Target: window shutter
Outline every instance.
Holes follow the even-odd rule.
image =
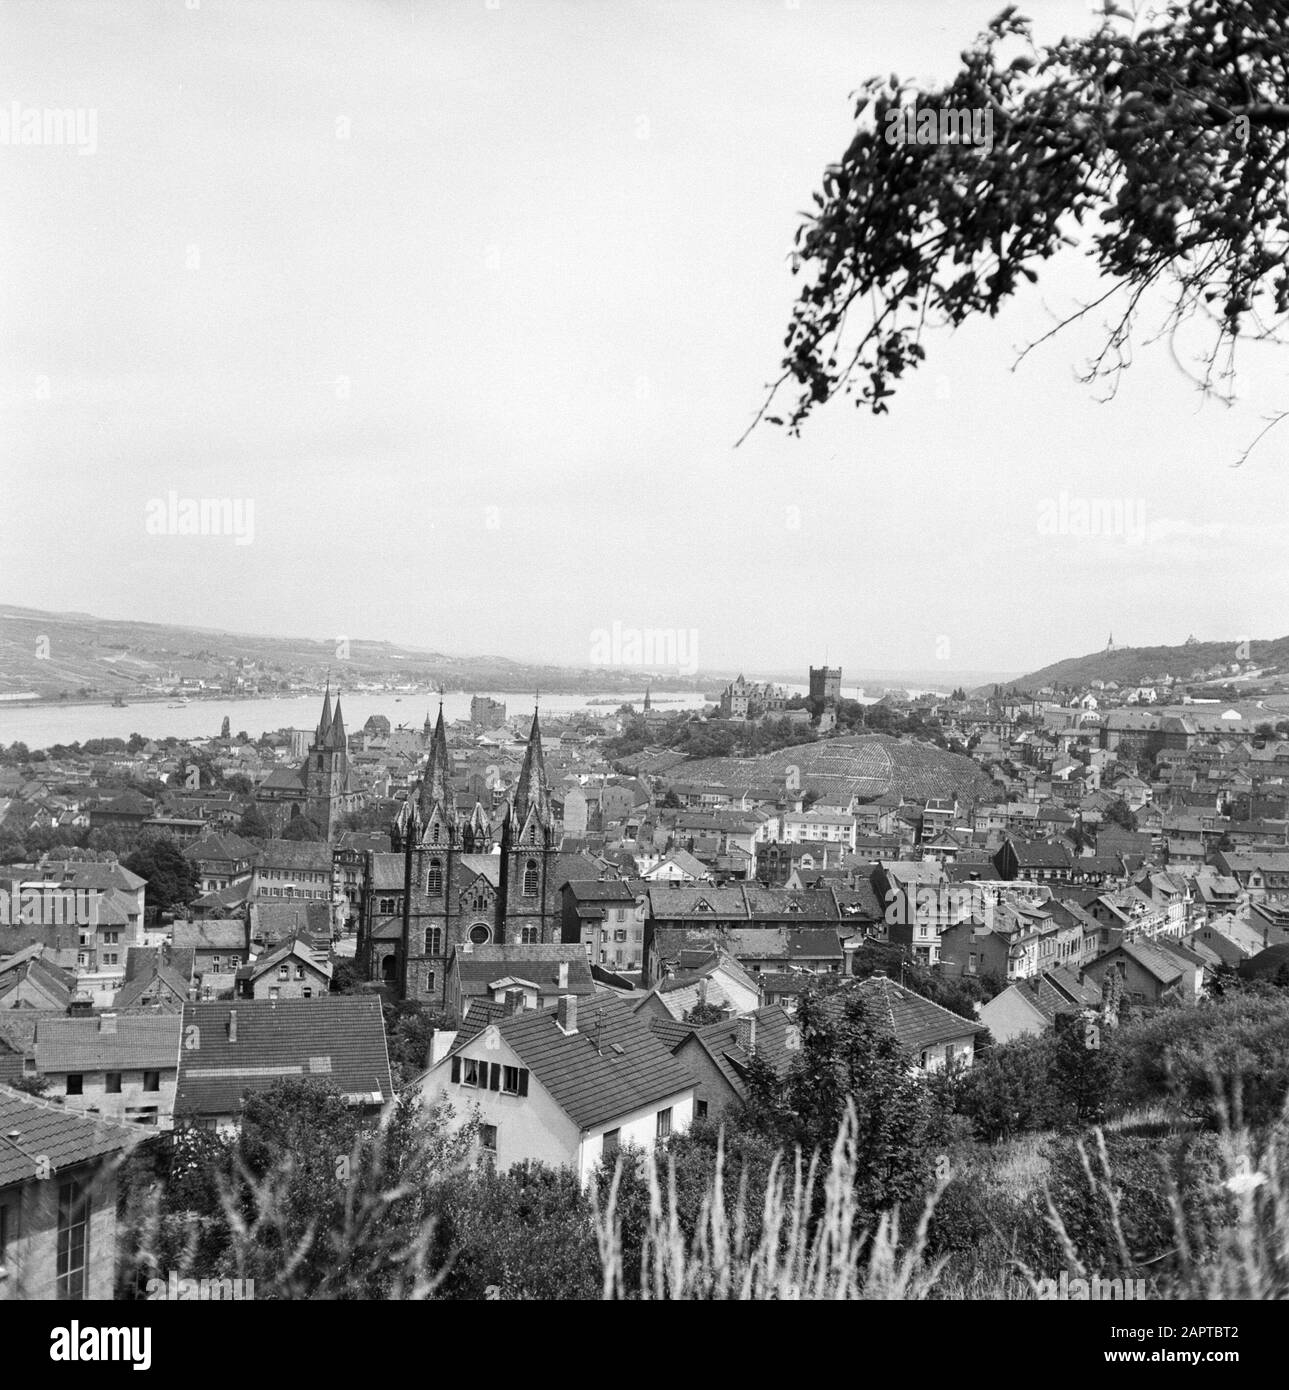
[[[460,1079],[460,1057],[455,1055],[452,1059],[451,1076],[452,1083],[459,1083]]]
[[[518,1075],[518,1094],[521,1096],[527,1096],[528,1092],[528,1083],[529,1073],[527,1068],[520,1068]]]
[[[497,1092],[500,1088],[500,1075],[501,1069],[499,1063],[492,1063],[490,1066],[489,1089]]]

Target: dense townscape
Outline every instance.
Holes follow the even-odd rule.
[[[737,0],[48,0],[1,6],[0,168],[6,191],[0,379],[6,565],[0,603],[0,1306],[16,1315],[0,1366],[18,1384],[77,1364],[189,1376],[212,1326],[306,1348],[332,1376],[371,1375],[371,1346],[327,1305],[371,1301],[419,1352],[417,1303],[452,1303],[454,1341],[560,1303],[616,1302],[643,1324],[652,1302],[689,1303],[704,1347],[704,1303],[884,1302],[874,1343],[933,1376],[996,1367],[1250,1364],[1289,1290],[1289,668],[1284,353],[1289,344],[1289,0],[1042,0]],[[750,1325],[765,1379],[802,1345]],[[1025,1303],[994,1347],[980,1303]]]
[[[1275,1053],[1289,1012],[1289,719],[1276,720],[1277,671],[1237,658],[1226,665],[1134,682],[843,699],[840,669],[813,668],[797,692],[737,677],[703,711],[661,712],[651,700],[555,719],[481,695],[450,729],[440,709],[413,728],[374,715],[349,733],[343,691],[324,691],[317,727],[186,740],[108,739],[68,747],[0,749],[0,1069],[9,1135],[1,1193],[7,1294],[164,1297],[146,1277],[164,1248],[187,1297],[245,1267],[213,1199],[220,1164],[299,1155],[301,1125],[345,1160],[399,1126],[439,1144],[436,1174],[467,1254],[443,1289],[462,1297],[556,1293],[531,1253],[490,1274],[482,1235],[497,1203],[538,1201],[534,1218],[580,1228],[582,1263],[562,1295],[598,1284],[588,1199],[616,1169],[670,1158],[700,1183],[723,1161],[770,1183],[764,1153],[822,1144],[857,1106],[897,1159],[863,1178],[873,1213],[927,1195],[937,1161],[988,1170],[990,1149],[1026,1131],[1105,1119],[1164,1102],[1199,1028]],[[930,1234],[951,1256],[972,1221],[951,1181]],[[808,1106],[790,1100],[816,1068],[842,1067],[854,1089]],[[321,1271],[274,1266],[260,1250],[259,1287],[303,1295]],[[1015,1274],[958,1269],[960,1287],[997,1293]],[[149,1229],[131,1203],[158,1194],[168,1221]],[[68,1175],[56,1205],[41,1197],[50,1161]],[[175,1249],[174,1222],[200,1222],[198,1246]]]

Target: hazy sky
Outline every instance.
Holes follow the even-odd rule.
[[[1076,256],[1001,319],[928,340],[929,361],[878,419],[841,400],[818,413],[799,441],[768,427],[733,449],[775,372],[795,287],[786,259],[800,211],[852,131],[852,91],[873,72],[942,76],[999,3],[850,0],[461,0],[457,3],[182,0],[6,0],[0,11],[0,108],[79,108],[86,148],[0,144],[0,490],[4,530],[0,601],[273,633],[386,638],[449,651],[588,664],[596,628],[694,630],[700,667],[792,669],[827,655],[845,667],[1018,671],[1104,644],[1285,633],[1289,431],[1273,434],[1242,468],[1230,467],[1271,408],[1289,406],[1288,357],[1252,358],[1248,399],[1230,409],[1200,399],[1162,347],[1143,350],[1111,404],[1074,379],[1098,324],[1059,337],[1012,370],[1017,350],[1095,285]],[[252,501],[253,537],[149,534],[149,502],[170,495]],[[1062,496],[1125,503],[1125,535],[1050,534],[1041,521]],[[1046,37],[1090,24],[1088,5],[1041,0],[1029,5]]]

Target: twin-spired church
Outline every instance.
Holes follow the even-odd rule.
[[[518,782],[502,817],[499,840],[495,840],[492,813],[477,801],[468,816],[457,812],[451,781],[451,763],[440,706],[423,781],[404,806],[393,828],[395,853],[370,855],[358,951],[370,977],[396,986],[404,998],[440,1003],[445,999],[447,964],[456,946],[547,943],[560,941],[560,863],[558,841],[536,710]],[[410,860],[410,893],[405,922],[403,907]]]
[[[338,694],[333,712],[328,684],[321,718],[305,761],[298,769],[277,769],[253,793],[256,807],[267,822],[274,836],[280,836],[292,820],[304,815],[311,819],[328,843],[340,833],[342,816],[361,808],[363,801],[362,787],[350,766],[345,729]]]

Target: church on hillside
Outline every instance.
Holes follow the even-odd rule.
[[[446,1000],[447,966],[456,948],[466,954],[473,946],[550,944],[561,941],[560,863],[558,830],[553,813],[538,716],[535,710],[522,768],[496,837],[491,810],[478,800],[467,817],[457,811],[451,780],[452,765],[440,706],[423,781],[408,797],[392,829],[395,853],[369,855],[357,957],[370,978],[394,986],[402,998],[442,1004]],[[410,896],[403,902],[410,868]]]
[[[350,766],[347,741],[338,693],[333,714],[328,684],[321,718],[305,762],[297,769],[277,769],[255,789],[254,802],[275,837],[279,837],[293,819],[306,815],[314,821],[329,842],[339,836],[341,817],[362,807],[363,789]]]

